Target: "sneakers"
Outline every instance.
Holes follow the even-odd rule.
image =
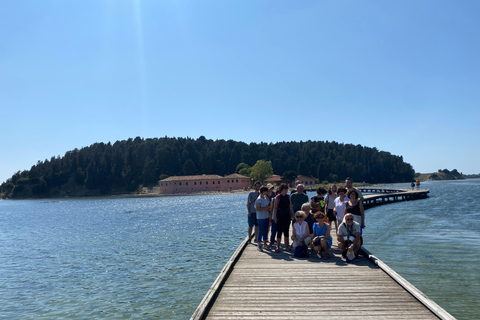
[[[285,250],[288,252],[292,252],[292,251],[291,247],[289,247]]]
[[[257,250],[261,252],[263,252],[263,244],[259,243],[257,247]]]
[[[281,251],[279,249],[275,249],[275,253],[279,253]]]

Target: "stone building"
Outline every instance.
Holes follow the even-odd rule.
[[[159,193],[162,194],[190,193],[218,191],[246,190],[250,188],[250,178],[239,174],[233,174],[222,177],[218,175],[204,175],[182,176],[173,176],[159,181]]]

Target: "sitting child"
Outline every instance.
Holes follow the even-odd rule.
[[[330,234],[331,229],[329,224],[324,221],[325,215],[323,212],[319,211],[314,214],[314,218],[318,221],[313,225],[313,238],[314,250],[317,251],[317,255],[319,258],[323,258],[327,259],[330,258],[329,250],[332,244],[332,238]],[[324,253],[322,256],[322,252]]]

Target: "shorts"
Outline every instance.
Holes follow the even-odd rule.
[[[332,209],[328,209],[327,212],[327,217],[330,223],[331,222],[332,222],[336,220],[336,215],[335,217],[334,210]]]
[[[323,239],[325,240],[327,244],[327,248],[330,249],[331,249],[332,244],[332,240],[331,237],[327,239]],[[320,246],[321,239],[316,239],[318,240],[314,241],[314,246]]]
[[[247,214],[248,220],[248,226],[251,227],[258,226],[256,215],[256,212],[252,213],[251,213],[249,217]]]
[[[285,238],[288,238],[290,226],[290,218],[289,216],[286,216],[282,217],[277,217],[277,239],[281,238],[283,232]]]

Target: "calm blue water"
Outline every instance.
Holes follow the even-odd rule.
[[[246,235],[246,194],[152,198],[106,198],[59,200],[0,201],[0,318],[19,319],[40,319],[63,318],[89,319],[94,318],[119,319],[188,319],[227,261]],[[365,246],[372,252],[440,305],[459,319],[478,319],[480,295],[480,235],[479,230],[480,208],[480,179],[455,182],[439,182],[423,183],[422,187],[429,188],[431,197],[427,199],[386,205],[370,209],[366,213]]]

